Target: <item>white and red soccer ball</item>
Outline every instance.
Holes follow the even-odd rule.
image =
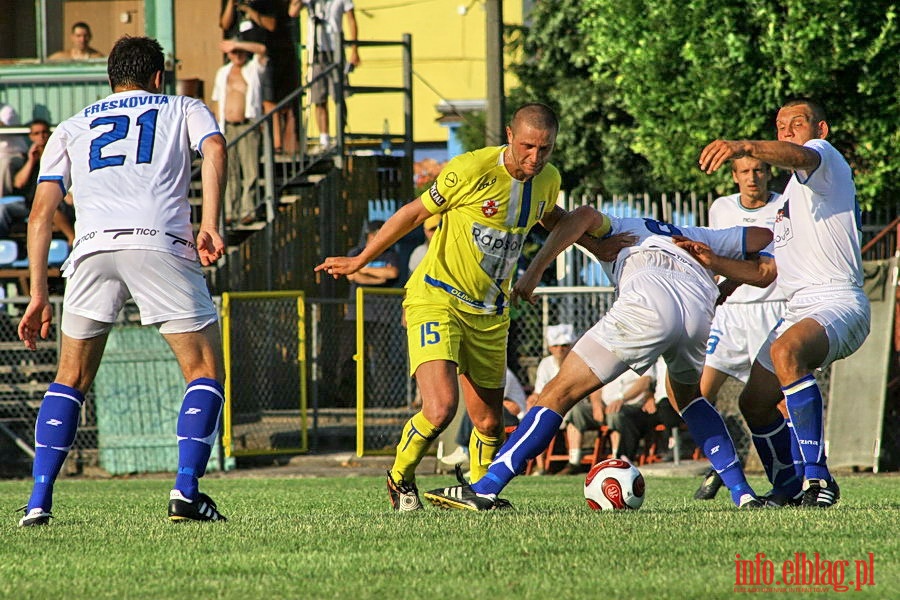
[[[643,476],[637,468],[629,462],[617,459],[608,459],[598,463],[592,467],[586,477],[584,488],[584,494],[590,508],[596,510],[607,510],[638,509],[643,504],[645,489],[645,484]]]

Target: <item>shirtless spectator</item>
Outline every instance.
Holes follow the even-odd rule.
[[[72,26],[70,38],[73,46],[67,50],[61,50],[49,56],[47,60],[56,61],[81,61],[100,58],[104,58],[103,54],[89,45],[92,39],[91,29],[88,24],[84,22],[77,22]]]

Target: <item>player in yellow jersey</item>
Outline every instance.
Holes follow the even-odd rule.
[[[560,173],[548,161],[555,144],[559,122],[550,107],[532,102],[516,110],[506,131],[508,144],[467,153],[451,160],[429,190],[397,211],[383,226],[374,240],[357,257],[330,257],[315,268],[337,277],[355,272],[435,213],[441,215],[441,223],[423,260],[410,277],[405,303],[411,369],[423,400],[422,410],[405,423],[387,482],[392,508],[401,512],[422,509],[415,481],[415,470],[433,440],[452,420],[458,407],[460,381],[474,429],[470,442],[471,479],[478,480],[486,471],[503,440],[502,406],[505,377],[510,282],[527,234],[537,221],[550,230],[567,211],[555,205],[560,187]],[[579,242],[595,254],[613,256],[631,241],[617,236],[602,241],[585,236]]]

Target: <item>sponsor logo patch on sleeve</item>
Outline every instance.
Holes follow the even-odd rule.
[[[429,190],[429,194],[434,203],[438,206],[442,206],[446,202],[446,198],[443,197],[438,190],[437,186],[437,182],[432,184]]]

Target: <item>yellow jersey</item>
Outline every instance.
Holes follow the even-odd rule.
[[[408,299],[419,293],[435,298],[428,291],[440,291],[456,307],[462,311],[479,314],[505,314],[510,282],[527,235],[533,225],[554,209],[559,191],[561,179],[558,170],[550,164],[529,181],[518,181],[509,174],[503,162],[504,146],[485,148],[454,157],[441,172],[432,187],[421,195],[421,200],[430,212],[441,215],[441,223],[430,243],[426,255],[407,282]]]

